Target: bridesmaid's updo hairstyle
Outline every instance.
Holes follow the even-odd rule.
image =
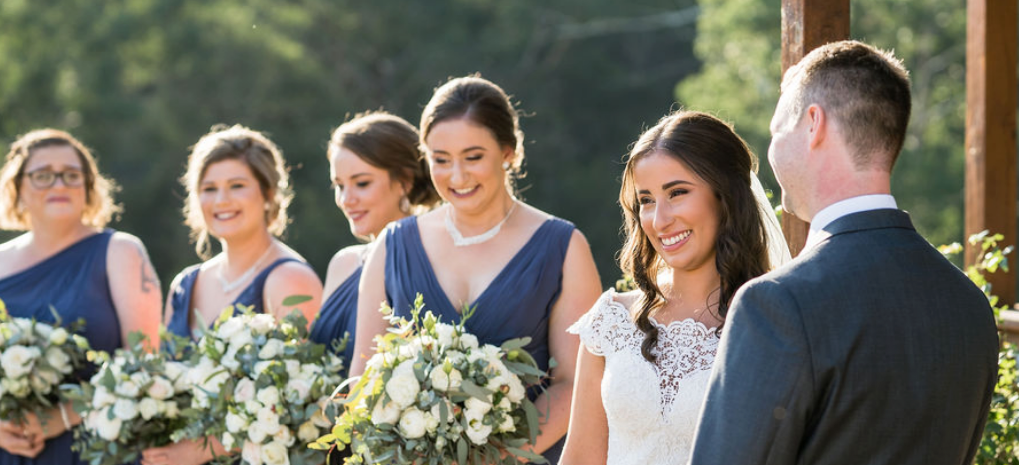
[[[680,111],[664,117],[653,127],[642,134],[627,157],[619,199],[624,218],[625,243],[620,255],[620,265],[624,272],[630,275],[642,293],[634,323],[645,335],[640,351],[646,360],[655,361],[651,350],[658,342],[658,329],[650,320],[650,316],[665,303],[664,296],[657,284],[657,277],[667,266],[655,250],[651,241],[641,228],[639,203],[634,176],[634,164],[653,154],[667,155],[679,161],[708,184],[719,202],[719,226],[715,244],[716,268],[720,278],[717,307],[712,308],[712,314],[724,322],[734,294],[745,282],[764,273],[770,268],[764,227],[751,186],[751,172],[757,172],[756,159],[746,144],[728,124],[708,114],[690,111]]]
[[[47,128],[32,131],[22,136],[12,143],[6,156],[4,165],[0,170],[0,229],[20,231],[30,229],[30,221],[27,214],[19,204],[22,183],[25,173],[25,166],[36,149],[61,146],[71,147],[77,154],[82,166],[86,202],[82,216],[82,223],[88,226],[99,228],[105,227],[122,208],[113,201],[112,193],[117,190],[117,186],[99,172],[94,157],[86,146],[67,132],[55,129]]]
[[[439,202],[440,198],[429,178],[428,166],[420,148],[420,143],[417,129],[400,117],[381,111],[360,113],[333,131],[327,152],[331,160],[339,150],[346,148],[370,165],[386,171],[392,181],[401,182],[408,186],[407,198],[413,210],[426,210],[432,208]]]
[[[466,119],[489,130],[500,146],[511,148],[515,152],[508,171],[507,182],[512,188],[513,178],[522,178],[523,147],[524,135],[519,126],[519,116],[509,97],[501,87],[477,75],[473,75],[453,79],[436,89],[431,99],[422,113],[420,124],[421,142],[422,146],[436,124],[449,120]]]
[[[293,197],[289,184],[289,178],[280,149],[262,133],[240,125],[231,126],[216,125],[196,143],[189,156],[187,170],[181,181],[187,191],[187,198],[183,211],[186,223],[191,229],[191,236],[196,244],[196,251],[200,257],[207,259],[211,257],[211,248],[208,229],[203,217],[199,197],[201,181],[210,165],[226,160],[236,160],[244,162],[250,169],[258,183],[266,203],[265,220],[270,233],[279,237],[284,232],[288,222],[287,209]]]

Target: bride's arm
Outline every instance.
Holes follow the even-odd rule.
[[[545,393],[534,401],[540,412],[549,407],[548,416],[543,423],[534,450],[540,453],[552,446],[566,434],[570,415],[570,404],[573,393],[579,343],[579,336],[567,333],[567,329],[592,307],[601,292],[600,281],[590,248],[585,238],[579,231],[574,230],[563,266],[562,293],[553,307],[549,325],[549,344],[551,356],[559,363],[551,372],[552,381]]]
[[[572,400],[568,434],[566,439],[565,448],[559,463],[561,465],[588,464],[605,464],[607,460],[608,429],[606,416],[601,399],[601,382],[604,372],[604,358],[593,354],[581,345],[578,355],[576,381]]]

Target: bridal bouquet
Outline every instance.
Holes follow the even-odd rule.
[[[0,300],[0,418],[7,420],[21,420],[29,411],[44,419],[43,413],[63,400],[59,387],[62,383],[71,381],[76,370],[85,366],[89,347],[87,340],[74,332],[80,329],[81,323],[72,324],[68,329],[62,328],[58,316],[56,327],[29,319],[11,317]]]
[[[521,349],[529,342],[527,338],[506,341],[501,347],[479,344],[475,336],[464,331],[463,323],[474,311],[466,308],[459,326],[442,323],[429,311],[422,317],[423,299],[419,294],[409,321],[389,316],[395,327],[387,334],[376,339],[377,353],[368,361],[366,370],[344,401],[344,410],[330,434],[325,435],[308,447],[322,449],[350,447],[352,455],[344,463],[444,464],[454,462],[461,464],[517,464],[519,457],[536,462],[545,462],[541,456],[522,448],[533,441],[538,433],[538,411],[527,395],[526,386],[539,384],[544,375],[531,356]]]
[[[325,453],[304,447],[332,426],[323,410],[333,390],[341,381],[342,360],[322,345],[307,341],[307,320],[296,310],[279,323],[269,314],[255,314],[243,307],[241,315],[233,316],[233,308],[228,308],[218,320],[212,330],[203,335],[192,355],[188,379],[193,397],[191,407],[184,412],[191,423],[175,437],[195,439],[213,436],[227,449],[240,449],[242,461],[252,465],[271,464],[319,464],[325,460]],[[226,457],[219,457],[220,461],[231,461]]]
[[[82,459],[93,465],[114,465],[133,462],[140,457],[140,452],[146,448],[163,446],[169,443],[171,433],[185,426],[187,420],[179,413],[190,405],[190,391],[186,381],[186,366],[177,360],[188,345],[188,340],[164,332],[161,336],[163,350],[157,354],[146,351],[145,336],[137,332],[129,335],[129,349],[116,349],[112,358],[105,352],[98,353],[94,360],[100,366],[89,382],[68,388],[69,396],[74,402],[75,408],[84,421],[76,431],[74,449],[80,453]]]

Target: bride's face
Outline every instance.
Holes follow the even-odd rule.
[[[709,184],[694,173],[681,161],[666,153],[656,152],[636,162],[633,172],[638,201],[640,205],[640,221],[642,229],[653,245],[656,251],[670,267],[677,271],[694,271],[706,267],[715,268],[715,245],[719,227],[719,201]]]

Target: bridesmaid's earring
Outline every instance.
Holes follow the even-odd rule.
[[[502,167],[503,169],[508,171],[510,167],[510,163],[508,161],[504,161],[502,164]]]
[[[399,208],[401,212],[405,214],[409,214],[411,210],[411,205],[409,200],[406,195],[401,198],[399,205]]]

